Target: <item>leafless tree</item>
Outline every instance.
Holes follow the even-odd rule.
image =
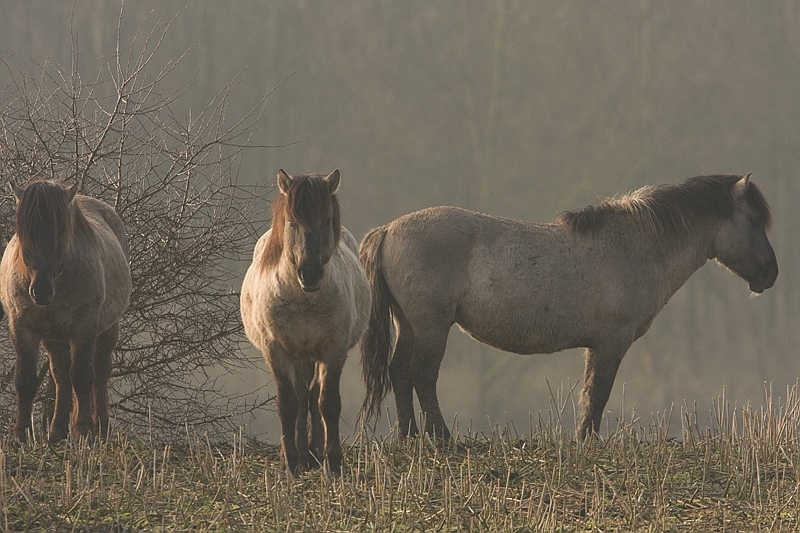
[[[242,117],[231,121],[226,113],[237,79],[225,86],[199,114],[184,112],[181,103],[192,83],[188,79],[169,92],[161,92],[185,54],[157,66],[155,58],[174,20],[144,20],[125,50],[117,27],[116,51],[95,76],[86,79],[79,70],[77,41],[73,43],[72,64],[67,68],[51,62],[36,65],[36,77],[17,73],[6,63],[13,82],[0,92],[0,184],[6,192],[8,180],[54,179],[70,183],[81,182],[81,191],[111,203],[125,223],[130,239],[133,288],[130,307],[123,319],[111,384],[118,425],[165,431],[190,423],[218,432],[273,401],[264,395],[234,395],[222,391],[219,378],[262,362],[249,360],[242,349],[245,341],[239,316],[240,273],[235,262],[249,257],[258,232],[264,226],[267,201],[251,187],[238,183],[238,170],[244,150],[253,147],[252,136],[269,94]],[[0,385],[1,404],[13,408],[13,355],[2,327],[0,370],[5,377]],[[13,231],[13,201],[8,195],[0,206],[0,224],[9,238]],[[41,380],[47,377],[47,366],[42,362]]]

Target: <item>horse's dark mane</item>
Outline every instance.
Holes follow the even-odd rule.
[[[558,217],[557,222],[581,234],[596,235],[611,217],[623,214],[633,218],[648,230],[659,234],[678,235],[690,228],[693,223],[710,216],[731,217],[735,209],[733,187],[743,177],[734,175],[695,176],[677,184],[669,184],[652,187],[644,187],[619,198],[607,199],[596,205],[591,205],[582,209],[563,213]],[[772,226],[772,217],[769,205],[758,187],[751,182],[746,192],[749,205],[766,229]]]
[[[56,252],[59,256],[68,253],[77,226],[90,238],[94,237],[93,230],[75,203],[71,206],[68,200],[68,192],[58,183],[50,181],[34,181],[25,188],[23,198],[18,204],[16,214],[16,233],[22,249],[36,249],[36,244],[46,232],[52,232],[53,242],[57,248]]]
[[[338,246],[341,235],[341,220],[340,207],[336,196],[331,194],[324,175],[298,175],[293,177],[287,192],[279,194],[273,203],[273,212],[271,232],[261,259],[261,265],[263,269],[271,268],[277,264],[283,252],[283,234],[287,219],[302,227],[317,213],[326,213],[330,211],[334,232],[334,245]]]

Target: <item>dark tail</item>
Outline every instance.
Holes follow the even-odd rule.
[[[390,309],[394,302],[382,272],[380,255],[381,247],[387,232],[387,226],[382,226],[371,231],[365,236],[360,245],[360,260],[364,269],[372,291],[372,301],[369,324],[361,343],[362,374],[366,385],[366,394],[362,409],[362,415],[366,423],[374,417],[379,418],[382,403],[391,388],[391,381],[389,375],[389,359],[392,346],[391,331],[391,316]]]

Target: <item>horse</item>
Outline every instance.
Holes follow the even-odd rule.
[[[338,169],[326,176],[316,174],[290,176],[281,168],[277,178],[280,193],[274,202],[271,228],[258,240],[241,288],[240,308],[246,336],[262,352],[276,383],[278,412],[281,425],[282,452],[286,467],[293,476],[300,469],[325,464],[334,475],[341,472],[342,452],[339,437],[339,420],[341,409],[339,385],[348,350],[356,345],[366,329],[370,306],[370,288],[358,259],[358,242],[341,223],[340,209],[336,193],[341,179]],[[310,409],[311,427],[307,428]]]
[[[42,180],[20,187],[13,183],[9,184],[16,199],[16,232],[8,244],[0,262],[0,300],[9,320],[10,337],[15,353],[15,384],[18,402],[15,437],[24,444],[32,431],[32,406],[38,385],[37,362],[40,344],[49,358],[50,369],[55,385],[55,407],[49,430],[49,443],[54,444],[67,438],[71,419],[73,436],[106,438],[108,430],[108,383],[112,367],[111,357],[118,340],[120,318],[129,305],[131,282],[128,241],[122,221],[111,207],[98,199],[78,194],[79,183],[68,187],[58,182]]]
[[[574,347],[586,347],[584,380],[580,396],[579,437],[599,433],[602,414],[623,356],[634,341],[643,335],[673,294],[708,260],[714,259],[748,282],[750,290],[758,294],[774,285],[778,272],[777,260],[766,234],[772,224],[769,204],[749,175],[697,176],[676,184],[647,187],[579,210],[562,213],[553,224],[512,220],[452,207],[434,207],[408,214],[369,232],[360,245],[360,257],[372,289],[373,301],[368,329],[361,344],[362,370],[367,389],[362,411],[367,420],[378,414],[387,393],[394,389],[400,435],[407,436],[418,433],[413,411],[413,390],[423,412],[426,432],[447,439],[450,435],[439,407],[436,386],[450,328],[455,322],[472,338],[502,350],[524,354],[551,353]],[[397,332],[392,355],[391,329],[392,321]]]

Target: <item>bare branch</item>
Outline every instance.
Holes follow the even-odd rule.
[[[274,399],[268,396],[250,401],[220,392],[222,376],[262,364],[248,355],[239,314],[237,261],[250,256],[258,229],[266,225],[267,207],[254,187],[239,185],[237,172],[245,149],[252,148],[251,138],[267,107],[268,94],[242,116],[232,121],[227,116],[230,100],[239,82],[238,74],[197,113],[178,112],[179,101],[191,85],[191,80],[178,83],[175,90],[160,95],[160,89],[189,50],[158,67],[154,60],[175,18],[143,21],[122,58],[121,32],[123,12],[120,8],[114,54],[92,78],[81,77],[77,42],[73,43],[73,63],[68,70],[48,61],[39,65],[36,79],[18,73],[0,95],[0,183],[45,178],[81,183],[81,191],[111,203],[124,221],[130,240],[133,289],[130,308],[123,318],[111,385],[119,424],[168,432],[185,424],[206,425],[209,431],[226,429],[247,415],[270,406]],[[13,202],[0,202],[0,224],[9,236],[13,227]],[[4,405],[16,405],[9,387],[0,387]],[[12,358],[0,359],[0,376],[11,371]],[[8,345],[7,332],[1,332],[0,345]]]

